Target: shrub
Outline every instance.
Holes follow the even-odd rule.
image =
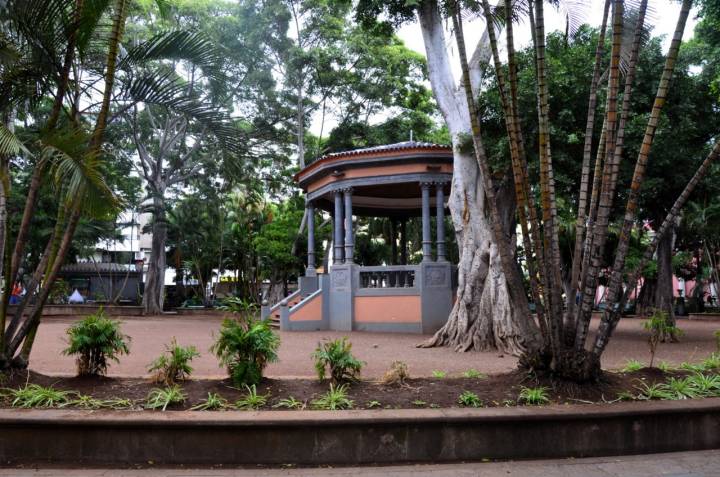
[[[643,324],[643,326],[649,333],[648,343],[651,356],[649,367],[653,367],[653,364],[657,348],[660,342],[669,338],[673,339],[681,334],[683,332],[673,324],[669,322],[667,313],[663,311],[657,310]]]
[[[410,378],[407,364],[401,361],[394,361],[391,364],[390,369],[386,371],[382,379],[381,378],[381,383],[386,385],[395,384],[405,384],[405,381]]]
[[[35,384],[27,384],[21,388],[8,390],[8,394],[11,400],[11,406],[23,408],[54,407],[61,407],[67,405],[71,402],[71,398],[75,393],[68,391],[59,390],[52,387],[45,387]]]
[[[128,343],[131,338],[121,333],[119,321],[108,319],[101,308],[96,314],[89,316],[68,328],[69,342],[69,347],[62,352],[67,355],[78,355],[76,360],[78,375],[106,375],[109,359],[119,363],[118,356],[129,353]]]
[[[254,384],[250,386],[244,385],[247,392],[240,400],[236,401],[235,405],[238,409],[245,410],[254,410],[258,409],[262,407],[267,403],[268,395],[258,395],[257,392],[256,385]]]
[[[331,380],[333,384],[338,384],[350,381],[355,381],[359,378],[360,371],[364,363],[353,356],[351,350],[352,344],[345,338],[319,343],[312,357],[315,361],[315,367],[319,380],[324,380],[326,375],[326,368],[329,368]]]
[[[478,395],[470,391],[463,391],[463,393],[459,396],[458,400],[458,404],[464,407],[483,407],[483,402]]]
[[[547,404],[550,400],[547,394],[547,387],[538,387],[532,388],[526,387],[522,387],[518,398],[518,402],[531,405],[538,405]]]
[[[441,379],[446,377],[447,376],[447,372],[438,370],[433,370],[431,373],[434,378],[436,378]]]
[[[145,407],[149,409],[160,409],[164,412],[168,406],[175,404],[180,404],[185,401],[186,397],[181,387],[177,385],[173,385],[162,389],[156,388],[151,390],[146,401]]]
[[[228,319],[223,321],[219,336],[211,349],[219,359],[221,366],[226,366],[231,379],[235,386],[258,384],[262,377],[263,371],[267,364],[277,360],[277,352],[280,342],[279,336],[272,330],[267,320],[246,320],[242,321]]]
[[[166,345],[164,353],[149,365],[148,371],[155,374],[154,381],[170,385],[174,384],[179,381],[182,381],[189,377],[193,370],[189,363],[194,358],[200,356],[197,350],[194,346],[183,347],[178,345],[176,338],[173,337],[170,345]]]
[[[337,410],[352,409],[354,402],[347,397],[347,384],[338,386],[337,388],[331,383],[328,392],[324,394],[319,398],[312,401],[312,408],[324,410]]]

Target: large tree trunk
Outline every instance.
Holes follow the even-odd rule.
[[[654,305],[655,309],[667,313],[668,323],[674,325],[675,321],[673,298],[674,292],[673,281],[672,253],[675,237],[675,229],[673,228],[659,241],[657,249],[657,287],[655,288]]]
[[[458,265],[458,287],[456,301],[447,323],[424,346],[451,346],[457,351],[475,351],[498,350],[518,355],[526,350],[527,344],[536,340],[536,331],[529,326],[524,303],[511,295],[503,272],[498,251],[494,243],[487,213],[487,204],[481,182],[477,178],[479,172],[474,156],[459,152],[455,143],[455,161],[452,191],[448,202],[458,243],[460,258]],[[508,236],[514,236],[514,200],[511,192],[498,194],[498,205],[505,220],[504,227]]]
[[[145,313],[151,315],[162,314],[163,310],[164,294],[164,287],[166,263],[166,253],[165,249],[167,234],[167,227],[165,213],[165,204],[163,198],[156,196],[153,200],[152,244],[147,276],[143,297],[143,305]]]
[[[538,331],[527,318],[526,304],[519,304],[524,296],[512,297],[502,270],[499,252],[494,242],[489,216],[490,207],[500,207],[503,217],[514,216],[513,194],[498,194],[498,204],[487,204],[477,161],[472,152],[468,152],[467,138],[471,136],[470,116],[464,90],[458,88],[452,75],[443,30],[442,21],[436,1],[425,1],[418,10],[428,61],[429,76],[434,94],[453,139],[454,161],[452,189],[448,201],[458,244],[460,259],[458,265],[458,288],[456,301],[446,324],[429,340],[420,346],[450,346],[458,351],[498,349],[507,353],[521,354],[530,343],[537,343]],[[472,68],[480,62],[477,53],[471,61],[471,76],[476,84],[480,82],[479,68]],[[510,241],[514,234],[514,225],[506,233]],[[484,51],[487,61],[488,49]]]

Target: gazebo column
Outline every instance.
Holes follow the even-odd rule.
[[[437,252],[437,261],[446,261],[445,236],[444,204],[444,183],[436,183],[436,238],[437,244],[436,248]]]
[[[342,191],[336,190],[334,193],[334,214],[333,218],[334,234],[334,251],[333,260],[334,264],[338,264],[343,262],[344,254],[343,220],[343,200]]]
[[[407,219],[402,217],[400,224],[400,265],[407,265]]]
[[[312,202],[308,202],[306,206],[307,222],[307,266],[305,276],[316,276],[315,249],[315,214],[314,205]]]
[[[432,261],[432,245],[430,213],[430,190],[431,184],[427,182],[423,182],[419,185],[421,186],[422,200],[422,243],[423,261]]]
[[[343,190],[345,210],[344,209],[345,217],[345,242],[344,246],[345,250],[345,263],[352,264],[354,255],[354,240],[352,210],[352,188],[347,188]]]

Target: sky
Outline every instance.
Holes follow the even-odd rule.
[[[667,51],[673,33],[675,29],[678,15],[680,10],[680,3],[668,0],[652,0],[648,3],[653,11],[649,13],[647,23],[654,25],[652,36],[666,35],[663,47]],[[406,46],[424,55],[425,53],[421,30],[419,24],[415,23],[405,25],[397,32],[399,37],[405,42]],[[588,0],[584,9],[584,22],[599,27],[602,21],[604,0]],[[478,19],[465,25],[466,47],[468,52],[472,52],[485,27],[484,21]],[[545,13],[546,21],[546,32],[557,30],[564,31],[565,27],[564,13],[546,5]],[[521,49],[530,45],[531,39],[528,21],[515,27],[516,42],[516,49]],[[688,20],[683,39],[687,40],[691,38],[697,21],[695,20],[696,10],[692,10]],[[454,61],[452,65],[456,79],[460,77],[460,67],[458,61]],[[449,41],[448,48],[454,53],[454,44]],[[446,39],[451,39],[450,34],[446,31]]]
[[[654,26],[652,36],[665,36],[663,47],[666,52],[675,28],[680,8],[680,3],[670,0],[649,0],[650,9],[646,23]],[[422,33],[418,22],[402,25],[397,34],[404,42],[408,48],[425,55]],[[602,21],[604,0],[586,0],[584,10],[584,22],[599,27]],[[484,22],[478,19],[466,24],[464,30],[468,52],[472,52],[485,27]],[[546,5],[546,32],[557,30],[564,31],[565,27],[564,13]],[[523,22],[515,27],[516,43],[516,49],[521,49],[530,45],[531,40],[528,22]],[[450,33],[446,31],[447,46],[451,52],[453,60],[452,65],[455,78],[460,79],[460,66],[454,54],[456,49],[452,40]],[[692,37],[696,21],[697,9],[692,10],[688,19],[683,38],[686,41]],[[317,114],[312,121],[311,132],[317,135],[321,128],[320,119]],[[336,125],[333,119],[327,117],[323,129],[326,133]],[[381,114],[375,116],[372,122],[380,122],[386,118]],[[502,42],[503,35],[498,35]]]

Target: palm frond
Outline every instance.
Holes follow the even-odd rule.
[[[63,191],[63,201],[69,202],[80,194],[83,198],[82,205],[87,215],[94,217],[103,216],[120,205],[120,201],[106,183],[104,177],[103,163],[100,156],[86,153],[86,148],[88,137],[84,131],[77,129],[62,129],[44,138],[41,156],[41,160],[48,161],[51,165],[51,175],[56,189]]]
[[[0,155],[5,156],[14,156],[23,153],[30,155],[30,153],[23,143],[17,137],[14,133],[7,128],[4,124],[0,123]]]
[[[173,70],[163,72],[146,71],[132,80],[127,90],[129,95],[134,101],[163,107],[196,120],[210,131],[220,141],[223,148],[232,151],[239,149],[237,129],[233,125],[229,116],[225,111],[201,101],[197,97],[187,94],[187,86],[177,75]]]
[[[217,45],[203,33],[183,30],[160,33],[131,49],[120,64],[119,68],[126,68],[130,66],[160,60],[186,60],[198,66],[211,73],[221,63],[222,55]]]
[[[624,24],[621,51],[620,68],[623,75],[627,75],[628,67],[630,62],[633,43],[635,36],[635,32],[639,18],[641,2],[631,1],[626,4],[624,15]],[[641,38],[640,41],[640,48],[648,42],[651,36],[651,30],[655,20],[655,11],[648,1],[640,31]]]

